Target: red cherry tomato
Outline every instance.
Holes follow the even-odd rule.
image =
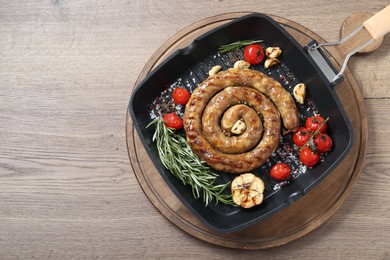
[[[188,101],[191,95],[189,91],[187,89],[181,88],[177,87],[179,88],[175,88],[172,95],[175,103],[182,105],[185,105]]]
[[[303,148],[300,153],[300,159],[303,164],[309,167],[312,167],[318,163],[320,159],[320,155],[316,152],[314,152],[307,146]]]
[[[270,172],[270,176],[274,179],[278,181],[283,181],[287,179],[290,175],[291,171],[290,167],[287,164],[283,163],[278,163],[272,167]]]
[[[332,146],[332,139],[326,134],[319,134],[317,135],[316,135],[313,141],[317,148],[317,151],[321,153],[325,153],[329,151]]]
[[[173,112],[166,114],[164,114],[163,119],[164,122],[167,127],[177,129],[181,129],[183,127],[183,123],[181,119]]]
[[[300,127],[294,134],[292,138],[293,142],[299,147],[301,147],[305,145],[307,143],[311,136],[310,130],[304,127]]]
[[[251,44],[246,47],[244,51],[244,57],[247,62],[253,65],[257,65],[258,64],[263,60],[264,56],[264,50],[262,46],[258,44]]]
[[[306,124],[306,128],[314,132],[318,130],[321,125],[325,120],[320,116],[313,116],[308,118],[307,117]],[[325,133],[327,127],[327,123],[324,123],[320,130],[321,133]]]

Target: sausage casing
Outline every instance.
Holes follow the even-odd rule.
[[[199,86],[192,94],[190,99],[186,106],[183,120],[188,143],[197,155],[214,169],[231,173],[242,173],[250,171],[258,167],[266,161],[276,149],[279,143],[281,127],[280,115],[282,117],[284,127],[293,132],[299,125],[298,113],[294,101],[289,93],[275,80],[258,71],[246,69],[229,69],[211,76],[203,82]],[[247,127],[243,134],[238,136],[227,135],[221,124],[225,119],[233,121],[238,118],[243,119]],[[236,106],[239,114],[235,116],[230,116],[233,120],[224,114]],[[243,105],[248,107],[245,111],[242,107]]]

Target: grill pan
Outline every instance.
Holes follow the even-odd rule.
[[[252,225],[260,221],[291,204],[312,189],[340,163],[348,152],[353,141],[353,132],[350,124],[337,97],[331,87],[341,81],[340,77],[335,81],[330,80],[329,76],[321,70],[319,65],[314,61],[308,49],[311,45],[304,48],[297,43],[282,27],[268,16],[261,14],[251,14],[217,28],[196,39],[191,45],[174,53],[156,68],[140,83],[132,94],[129,109],[135,127],[145,148],[160,174],[180,200],[210,229],[222,233],[230,233]],[[248,210],[222,205],[210,205],[206,208],[201,199],[194,199],[190,187],[186,187],[166,170],[160,162],[155,144],[151,141],[154,129],[145,127],[151,120],[148,106],[168,85],[180,80],[187,87],[194,87],[207,77],[207,72],[212,64],[221,64],[225,69],[231,67],[236,59],[240,59],[242,52],[238,51],[231,55],[218,56],[216,50],[221,45],[243,39],[260,39],[268,46],[280,46],[283,51],[283,60],[282,65],[264,72],[280,81],[289,92],[296,82],[303,82],[310,86],[307,95],[312,104],[299,107],[302,120],[307,116],[316,111],[320,112],[323,117],[330,117],[329,126],[329,133],[335,144],[323,163],[302,174],[280,189],[275,189],[278,184],[268,177],[267,173],[274,160],[279,160],[282,155],[278,153],[265,164],[254,172],[262,178],[266,184],[265,199],[262,205]],[[316,49],[321,55],[321,59],[335,76],[337,72],[320,50]],[[219,182],[229,181],[235,176],[221,172]],[[285,144],[292,141],[286,136],[280,146],[282,153]],[[254,69],[262,70],[262,67],[254,67]]]

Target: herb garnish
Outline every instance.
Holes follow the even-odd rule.
[[[167,127],[161,118],[155,118],[147,127],[153,124],[156,124],[155,132],[152,139],[157,145],[159,156],[164,166],[177,178],[182,181],[184,185],[189,185],[192,189],[193,196],[198,199],[201,195],[206,206],[215,199],[216,205],[219,201],[224,204],[234,205],[230,194],[221,194],[231,184],[229,182],[225,184],[215,185],[215,181],[219,175],[215,173],[196,156],[183,136],[175,133],[174,130]]]
[[[241,40],[229,44],[223,45],[218,48],[218,52],[221,53],[223,53],[235,50],[241,47],[249,45],[256,43],[264,42],[262,41],[264,40]]]

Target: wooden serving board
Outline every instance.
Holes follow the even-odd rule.
[[[352,148],[344,160],[313,190],[290,206],[253,226],[230,234],[221,234],[211,231],[206,227],[187,209],[170,189],[156,169],[147,154],[134,128],[129,114],[127,114],[126,123],[127,145],[133,171],[140,185],[152,204],[170,221],[185,232],[197,238],[210,243],[226,247],[248,249],[261,249],[279,246],[297,239],[309,233],[320,226],[332,217],[343,204],[350,194],[357,181],[362,169],[366,151],[368,131],[366,113],[361,92],[351,72],[347,69],[344,75],[345,80],[334,88],[351,122],[354,132],[354,142]],[[155,67],[174,51],[188,45],[198,36],[218,26],[249,13],[229,13],[208,18],[198,22],[182,30],[160,47],[147,63],[140,74],[134,87]],[[275,16],[270,16],[284,26],[289,33],[303,46],[314,39],[320,42],[325,42],[320,37],[306,28],[294,22]],[[340,64],[348,48],[329,48],[328,56],[336,64]]]

